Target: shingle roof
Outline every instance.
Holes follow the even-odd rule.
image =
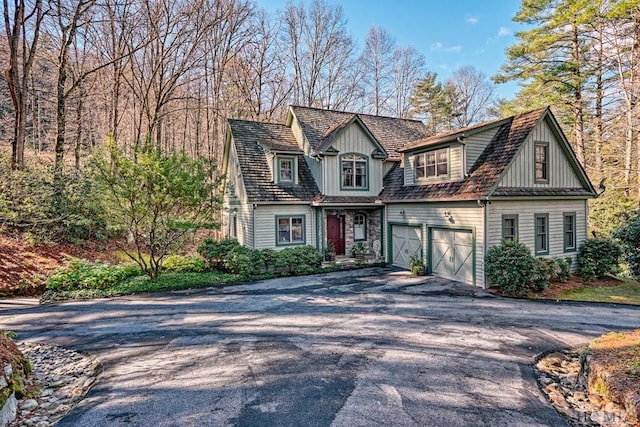
[[[589,191],[583,188],[545,188],[499,187],[492,194],[493,197],[523,197],[532,196],[536,197],[543,196],[570,197],[577,197],[592,196],[593,194]]]
[[[371,204],[376,202],[379,198],[376,196],[368,197],[370,196],[328,196],[321,194],[317,194],[313,201],[316,204]]]
[[[380,196],[384,200],[466,200],[483,198],[489,196],[493,188],[518,152],[527,137],[549,109],[543,108],[514,116],[504,120],[492,140],[484,150],[470,170],[468,175],[465,179],[458,181],[419,185],[404,186],[404,170],[396,164],[385,177],[384,189]]]
[[[292,151],[299,150],[297,143],[289,127],[281,124],[256,122],[230,119],[229,123],[231,134],[235,143],[235,147],[249,202],[287,201],[294,202],[299,201],[310,202],[319,191],[303,156],[298,154],[298,184],[280,184],[272,182],[269,178],[271,174],[266,154],[261,145],[278,146],[281,150],[290,147]]]
[[[384,148],[390,157],[399,157],[398,149],[405,144],[428,136],[429,132],[422,122],[415,120],[402,119],[357,113],[357,115],[370,132]],[[328,135],[333,134],[334,130],[343,126],[352,119],[355,113],[339,111],[318,109],[309,107],[291,106],[293,111],[301,126],[303,131],[313,150],[317,150]]]
[[[455,140],[458,136],[468,136],[469,133],[473,133],[477,131],[483,131],[493,127],[497,127],[510,119],[501,118],[496,120],[487,121],[461,129],[454,130],[449,132],[439,134],[416,140],[408,143],[401,147],[398,151],[402,152],[435,144],[447,141]]]

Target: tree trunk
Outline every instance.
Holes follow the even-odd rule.
[[[583,166],[585,165],[584,142],[584,126],[582,85],[581,78],[582,78],[580,69],[581,63],[578,27],[576,23],[573,23],[572,43],[573,59],[575,66],[574,99],[573,103],[574,125],[574,132],[576,147],[576,155],[578,160]]]

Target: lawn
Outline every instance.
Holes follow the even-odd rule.
[[[566,290],[557,295],[557,299],[563,300],[597,302],[606,302],[632,304],[640,304],[640,284],[637,282],[625,282],[619,286],[603,287],[583,287]]]
[[[611,276],[603,279],[587,280],[573,274],[567,282],[552,282],[547,289],[539,293],[530,295],[531,298],[538,299],[549,299],[574,301],[597,302],[613,303],[636,304],[640,305],[640,283],[636,281],[628,279],[621,279]]]

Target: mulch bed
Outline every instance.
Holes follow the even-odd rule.
[[[13,236],[0,235],[0,297],[15,296],[38,296],[44,292],[44,282],[49,273],[64,264],[69,257],[77,257],[92,261],[119,262],[113,256],[114,245],[108,242],[93,242],[89,241],[83,246],[59,244],[30,244]]]

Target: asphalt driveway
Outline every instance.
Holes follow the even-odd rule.
[[[375,268],[357,271],[281,279],[210,289],[38,306],[27,300],[0,301],[0,328],[15,331],[20,340],[39,341],[96,354],[104,364],[103,376],[84,401],[59,425],[68,426],[230,426],[360,426],[383,425],[416,426],[501,426],[568,425],[545,400],[536,384],[531,364],[536,354],[549,349],[582,344],[605,332],[640,327],[640,309],[621,306],[530,302],[492,297],[474,288],[434,278],[418,278],[390,269]]]

